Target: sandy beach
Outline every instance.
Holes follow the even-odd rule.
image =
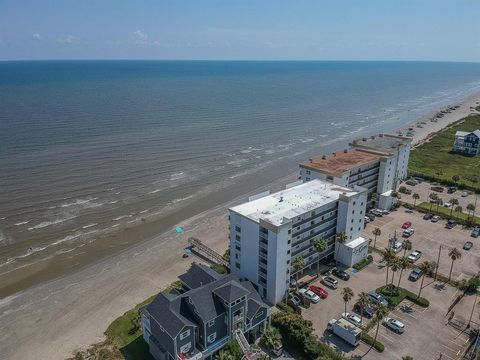
[[[138,303],[162,289],[188,268],[192,261],[199,261],[195,258],[182,259],[182,254],[189,236],[195,236],[217,251],[221,253],[227,248],[227,208],[247,199],[249,195],[244,195],[193,217],[179,224],[186,229],[186,233],[178,234],[173,230],[135,245],[85,268],[17,293],[0,300],[0,359],[63,359],[71,354],[75,350],[102,340],[105,329],[117,317]],[[410,127],[415,127],[414,143],[419,143],[447,125],[472,113],[471,107],[476,107],[480,101],[480,94],[476,94],[458,103],[459,108],[435,122],[429,121],[435,113],[428,114],[409,125],[397,130],[404,131]],[[294,173],[256,190],[253,194],[269,189],[278,189],[295,180],[298,174]],[[417,128],[420,123],[423,127]]]

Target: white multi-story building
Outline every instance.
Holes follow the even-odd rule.
[[[303,257],[306,268],[316,264],[320,260],[332,254],[343,264],[350,266],[366,257],[368,252],[368,240],[360,237],[363,229],[367,194],[367,189],[357,186],[352,189],[319,180],[313,180],[308,182],[295,185],[273,194],[263,193],[247,202],[229,209],[230,233],[230,254],[231,272],[241,278],[246,278],[258,286],[260,292],[268,301],[275,303],[281,300],[285,295],[295,271],[292,267],[295,258]],[[322,238],[327,241],[328,248],[320,254],[315,251],[313,242]],[[335,241],[337,233],[344,233],[346,237],[345,243],[341,244]]]
[[[369,194],[377,193],[377,207],[389,210],[394,200],[391,195],[399,180],[404,179],[407,175],[411,139],[381,134],[367,139],[356,140],[351,144],[353,148],[318,157],[312,158],[307,162],[300,164],[300,178],[305,182],[315,179],[325,180],[341,186],[349,187],[360,186],[367,188]]]

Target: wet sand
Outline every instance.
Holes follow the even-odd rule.
[[[105,329],[115,318],[175,280],[177,276],[185,271],[196,258],[183,259],[182,254],[189,236],[196,236],[221,254],[227,247],[227,208],[248,199],[248,195],[242,195],[239,188],[239,194],[229,194],[236,199],[222,205],[221,200],[225,194],[219,193],[208,201],[201,199],[172,214],[160,224],[144,224],[140,235],[134,227],[126,231],[117,239],[105,239],[100,247],[95,243],[99,260],[120,243],[125,249],[83,268],[81,254],[73,257],[64,253],[56,265],[63,271],[66,266],[75,271],[21,291],[14,294],[16,290],[62,274],[52,273],[52,268],[40,264],[33,275],[1,278],[3,292],[13,294],[0,301],[0,359],[63,359],[71,354],[74,350],[102,340]],[[420,141],[430,134],[470,113],[470,107],[480,100],[480,93],[461,102],[461,108],[445,116],[437,123],[427,121],[423,129],[418,128],[413,142]],[[273,174],[256,174],[256,181],[266,183],[273,177],[276,181],[249,193],[254,194],[267,189],[278,189],[297,179],[297,172],[285,177]],[[159,226],[171,229],[178,224],[188,231],[178,235],[173,229],[155,237]],[[140,236],[154,237],[131,246],[131,240]],[[178,223],[181,217],[190,214],[201,213]],[[244,189],[252,188],[251,184],[246,183]],[[87,248],[84,255],[92,256]],[[285,173],[291,169],[282,169]]]

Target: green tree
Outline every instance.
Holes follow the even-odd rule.
[[[457,259],[460,259],[462,255],[460,251],[456,248],[452,248],[449,252],[448,254],[451,260],[452,260],[450,269],[449,273],[449,277],[448,281],[450,281],[454,263]]]
[[[432,193],[429,195],[430,201],[430,211],[432,211],[432,208],[433,204],[437,202],[438,200],[438,195],[436,193]]]
[[[336,234],[336,243],[343,244],[346,242],[347,238],[348,238],[344,232],[341,232]],[[335,244],[335,257],[337,268],[338,266],[338,262],[337,258],[339,246],[336,245],[338,244]]]
[[[403,256],[398,259],[398,265],[400,269],[399,280],[398,278],[398,283],[397,287],[400,287],[401,280],[403,272],[409,265],[409,262],[407,257]]]
[[[457,214],[457,219],[460,219],[460,215],[463,211],[463,210],[462,206],[457,206],[455,207],[455,211]]]
[[[294,258],[293,265],[294,270],[296,273],[296,287],[298,291],[298,279],[300,271],[305,267],[305,261],[303,257],[301,256]]]
[[[414,208],[416,208],[416,204],[417,200],[421,199],[420,198],[420,195],[418,193],[414,193],[412,196],[412,197],[414,200]]]
[[[404,356],[403,355],[402,360],[414,360],[413,357],[409,356]]]
[[[409,239],[405,239],[404,241],[403,239],[402,246],[404,250],[404,257],[406,254],[406,252],[411,250],[412,248],[412,243]]]
[[[349,301],[353,298],[354,294],[352,289],[348,287],[345,287],[342,291],[342,297],[345,304],[345,312],[347,312],[347,305]]]
[[[322,237],[322,238],[315,241],[313,245],[315,250],[318,254],[317,269],[317,276],[319,275],[320,271],[319,266],[320,268],[320,253],[324,252],[328,247],[327,241]]]
[[[270,326],[266,330],[261,339],[261,344],[270,351],[274,350],[275,349],[279,349],[282,345],[282,338],[280,333],[278,329]]]
[[[392,272],[391,287],[392,291],[394,287],[394,279],[395,273],[399,270],[400,270],[399,258],[396,256],[395,256],[391,259],[390,264],[390,269]]]
[[[241,360],[243,356],[243,353],[238,343],[234,340],[230,340],[225,347],[222,348],[219,352],[216,357],[217,360]]]
[[[451,198],[449,201],[452,206],[451,205],[450,217],[452,217],[452,214],[455,206],[459,204],[459,201],[455,198]]]
[[[468,211],[468,216],[467,220],[471,219],[469,218],[471,217],[473,218],[474,217],[474,213],[476,208],[474,204],[473,203],[469,203],[466,208]]]
[[[363,310],[370,302],[370,296],[365,292],[361,292],[358,296],[358,300],[357,302],[361,309],[360,312],[361,320],[362,325],[363,323]]]
[[[370,352],[374,345],[377,339],[378,335],[379,328],[384,318],[388,313],[388,309],[385,305],[378,304],[376,307],[375,311],[375,315],[374,319],[377,323],[377,325],[374,338],[374,342],[372,343],[367,351],[364,356],[368,354]]]
[[[418,298],[421,296],[421,292],[423,288],[423,286],[425,275],[431,273],[435,267],[433,262],[425,261],[424,261],[419,266],[423,273],[422,274],[422,278],[420,286],[419,291],[417,298]]]
[[[372,232],[374,236],[374,248],[376,248],[376,243],[377,237],[381,235],[381,229],[377,227],[373,229]]]
[[[386,248],[383,253],[382,260],[383,261],[385,262],[386,272],[386,281],[385,286],[389,285],[388,284],[389,276],[389,268],[391,264],[392,259],[395,257],[395,254],[392,249]]]
[[[460,180],[460,176],[458,175],[454,175],[453,174],[452,179],[455,183],[456,186],[458,186],[458,181]]]
[[[440,181],[442,176],[444,175],[444,172],[443,171],[439,169],[440,170],[438,170],[434,173],[438,176],[438,180]]]

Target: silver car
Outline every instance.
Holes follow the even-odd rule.
[[[383,323],[384,325],[392,330],[397,333],[400,334],[404,333],[405,331],[406,325],[399,321],[399,320],[388,317],[386,317],[383,319]]]

